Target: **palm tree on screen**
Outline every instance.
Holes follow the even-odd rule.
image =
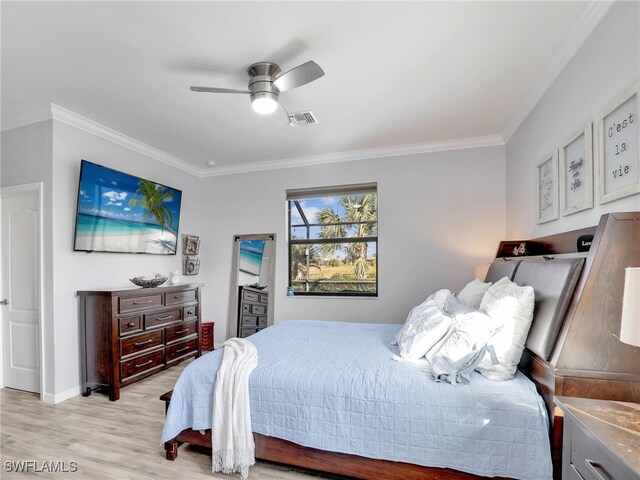
[[[142,196],[142,198],[132,198],[129,202],[129,206],[141,206],[146,210],[142,220],[143,224],[151,217],[153,217],[162,230],[166,229],[175,235],[176,233],[171,229],[172,218],[172,214],[169,208],[163,204],[173,200],[173,192],[166,187],[147,180],[140,180],[138,186],[136,193]]]

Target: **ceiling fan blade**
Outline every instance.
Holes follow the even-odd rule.
[[[222,88],[210,87],[201,87],[191,86],[189,90],[197,92],[221,93],[245,94],[250,94],[249,90],[242,90]]]
[[[324,72],[320,66],[313,61],[309,61],[286,72],[278,77],[273,83],[278,89],[281,92],[302,86],[316,80],[324,75]]]

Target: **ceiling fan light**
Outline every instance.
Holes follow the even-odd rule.
[[[259,92],[251,96],[252,106],[253,110],[257,113],[262,114],[271,114],[277,109],[278,105],[277,99],[277,95],[270,92]]]

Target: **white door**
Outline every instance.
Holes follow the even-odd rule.
[[[40,190],[24,190],[14,187],[2,188],[2,231],[1,235],[2,263],[2,290],[1,294],[2,306],[2,341],[4,386],[39,393],[40,389],[40,329],[39,325],[40,311],[40,210]]]

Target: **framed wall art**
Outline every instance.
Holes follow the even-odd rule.
[[[200,261],[198,257],[194,255],[184,255],[183,274],[186,275],[196,275],[199,273],[199,269]]]
[[[537,223],[540,224],[557,219],[559,215],[558,200],[558,155],[557,150],[547,156],[536,166],[536,182],[537,204]]]
[[[612,102],[602,113],[599,124],[599,203],[601,204],[632,195],[640,192],[640,143],[638,115],[639,109],[638,86],[637,84]]]
[[[198,236],[194,235],[185,234],[181,237],[183,237],[183,255],[197,255],[199,252],[200,240]]]
[[[592,123],[588,122],[585,126],[573,134],[561,147],[559,151],[559,186],[561,215],[566,216],[593,207],[593,158]]]

